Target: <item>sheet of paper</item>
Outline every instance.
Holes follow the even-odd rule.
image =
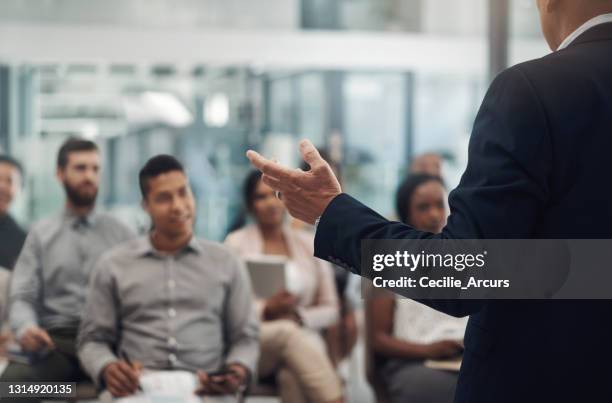
[[[147,371],[142,374],[140,378],[140,384],[143,390],[142,392],[136,395],[124,398],[113,400],[117,403],[233,403],[237,401],[235,397],[231,396],[215,397],[200,397],[194,394],[197,387],[197,378],[195,374],[187,371],[177,371]]]
[[[426,360],[424,363],[425,366],[429,368],[434,369],[455,372],[459,372],[461,365],[461,358],[454,360]]]
[[[140,379],[140,383],[145,394],[168,395],[192,395],[197,386],[197,382],[196,375],[190,372],[176,370],[178,371],[148,371],[143,373]]]

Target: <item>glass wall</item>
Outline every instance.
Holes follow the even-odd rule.
[[[318,0],[302,0],[302,27],[308,29],[368,30],[383,31],[394,31],[431,34],[444,34],[471,36],[486,35],[487,0],[340,0],[336,1]]]
[[[537,8],[536,1],[530,0],[510,0],[510,13],[509,17],[510,21],[509,44],[509,62],[511,65],[543,56],[551,52],[543,37],[540,26],[540,22]]]
[[[435,151],[445,159],[444,176],[450,187],[454,187],[465,165],[466,147],[473,119],[487,84],[486,71],[487,0],[343,0],[335,2],[313,0],[289,1],[267,0],[257,5],[241,0],[117,1],[50,0],[43,2],[9,0],[0,4],[0,21],[17,26],[57,27],[68,30],[77,25],[86,34],[87,23],[99,28],[129,29],[123,35],[141,38],[143,47],[149,47],[147,32],[175,34],[183,30],[219,35],[224,52],[233,52],[234,33],[252,32],[265,50],[239,63],[226,64],[210,59],[208,54],[186,55],[184,60],[155,60],[123,61],[124,52],[106,54],[106,58],[95,59],[63,54],[55,60],[24,60],[17,57],[8,60],[11,104],[8,114],[14,118],[4,142],[10,141],[10,151],[23,160],[28,173],[25,190],[15,210],[23,223],[30,223],[62,207],[63,191],[53,178],[56,150],[67,137],[75,135],[96,139],[104,153],[104,179],[100,195],[101,208],[112,210],[142,232],[149,227],[141,207],[136,173],[150,156],[167,152],[180,158],[188,169],[198,202],[197,234],[213,239],[221,240],[241,208],[241,184],[250,167],[243,154],[252,147],[291,166],[300,166],[296,143],[303,137],[326,149],[342,167],[344,189],[387,216],[393,216],[393,193],[415,155]],[[306,63],[267,57],[274,49],[265,42],[289,34],[305,47],[299,52],[321,56]],[[471,56],[453,61],[432,55],[448,53],[448,42]],[[402,44],[396,48],[402,57],[380,51],[370,39]],[[364,46],[340,52],[329,43],[345,39]],[[351,64],[354,51],[371,56],[366,67]],[[335,64],[317,65],[333,58]],[[128,53],[139,54],[136,47]]]
[[[467,149],[474,119],[487,87],[487,80],[482,75],[469,75],[430,73],[416,74],[414,96],[415,101],[414,112],[414,155],[433,152],[441,155],[445,162],[443,166],[443,175],[448,189],[453,189],[459,183],[460,177],[467,163]]]
[[[260,0],[256,1],[238,0],[69,0],[2,0],[0,4],[0,22],[17,23],[37,23],[59,25],[75,24],[76,25],[89,24],[109,25],[134,28],[171,28],[180,29],[209,28],[213,27],[226,29],[230,28],[249,29],[257,28],[274,29],[290,29],[298,27],[299,17],[299,0]]]

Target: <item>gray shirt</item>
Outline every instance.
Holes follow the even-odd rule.
[[[10,292],[10,326],[19,338],[28,327],[39,326],[49,330],[59,328],[77,329],[85,299],[90,273],[97,258],[112,247],[134,236],[130,229],[108,214],[92,212],[87,217],[79,218],[66,211],[59,215],[42,220],[32,227],[13,271]]]
[[[164,255],[156,251],[147,236],[135,239],[114,249],[100,258],[91,280],[88,298],[78,338],[78,354],[84,368],[96,382],[100,381],[101,371],[121,353],[151,369],[217,370],[226,363],[239,363],[254,371],[259,352],[258,326],[248,274],[240,261],[223,246],[207,241],[193,239],[185,249],[174,255]]]

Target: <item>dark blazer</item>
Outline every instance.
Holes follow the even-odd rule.
[[[400,223],[390,222],[345,194],[334,199],[321,218],[315,241],[315,254],[359,274],[361,239],[444,238],[547,238],[612,238],[612,22],[591,28],[565,49],[536,60],[514,66],[501,73],[493,82],[477,115],[470,141],[468,165],[459,185],[449,196],[450,216],[442,233],[437,235],[420,232]],[[528,402],[612,402],[612,302],[588,300],[574,301],[549,300],[529,301],[492,300],[471,302],[429,301],[436,309],[457,316],[471,315],[465,337],[465,354],[454,401],[463,403]]]

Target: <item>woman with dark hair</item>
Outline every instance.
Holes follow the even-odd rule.
[[[338,320],[338,301],[331,268],[328,263],[313,257],[313,235],[305,231],[293,229],[285,223],[286,212],[283,204],[276,196],[274,191],[262,182],[260,171],[253,171],[247,177],[244,184],[244,203],[254,223],[230,233],[224,243],[245,259],[271,255],[281,256],[285,259],[289,289],[280,290],[274,296],[256,301],[257,310],[262,321],[260,338],[261,344],[261,354],[259,362],[259,373],[263,376],[286,366],[282,354],[288,351],[292,354],[293,366],[291,374],[303,392],[287,392],[288,387],[277,377],[283,402],[342,402],[342,391],[340,382],[325,351],[325,347],[320,332]],[[291,344],[286,346],[278,334],[289,331],[293,334]]]
[[[406,223],[416,228],[434,233],[440,232],[446,221],[447,212],[446,209],[446,194],[443,181],[440,177],[426,174],[412,174],[407,176],[398,189],[396,195],[396,212],[401,222]]]
[[[378,367],[378,374],[387,398],[390,402],[449,403],[453,401],[454,393],[457,380],[457,373],[433,369],[424,365],[426,360],[447,360],[459,357],[463,349],[462,341],[467,319],[457,319],[436,311],[412,300],[397,298],[389,294],[372,297],[367,303],[367,308],[371,315],[367,315],[368,343]],[[398,189],[396,197],[396,209],[401,221],[420,230],[438,233],[445,226],[447,217],[446,194],[442,181],[439,177],[423,174],[415,174],[407,177]]]

